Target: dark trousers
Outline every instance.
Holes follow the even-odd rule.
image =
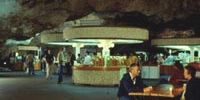
[[[62,64],[59,66],[58,79],[58,83],[61,83],[63,80],[63,72],[64,66]]]
[[[41,62],[41,69],[45,71],[46,67],[46,63],[45,62]]]
[[[71,76],[72,74],[72,67],[70,63],[68,63],[70,62],[66,63],[67,75]]]
[[[29,62],[28,64],[29,70],[29,75],[34,75],[35,74],[34,69],[34,67],[33,62]]]

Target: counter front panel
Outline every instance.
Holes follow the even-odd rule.
[[[126,67],[118,67],[116,66],[105,68],[101,66],[77,66],[73,67],[73,82],[76,84],[80,84],[97,85],[115,85],[119,84],[119,82],[124,73],[126,73]]]

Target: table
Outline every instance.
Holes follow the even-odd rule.
[[[179,87],[175,87],[170,84],[161,84],[152,88],[154,89],[150,92],[148,93],[139,92],[129,93],[130,96],[138,96],[144,98],[141,100],[180,100],[181,94],[183,94],[179,91],[174,91]],[[171,88],[172,90],[169,89]]]

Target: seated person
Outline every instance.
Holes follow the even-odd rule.
[[[199,90],[200,85],[200,81],[199,79],[195,77],[196,71],[197,70],[193,67],[189,65],[185,67],[184,70],[184,77],[187,81],[187,82],[182,88],[178,88],[174,90],[174,93],[179,94],[183,93],[182,94],[181,100],[200,100],[200,88]]]
[[[184,94],[185,100],[200,100],[200,88],[199,90],[200,84],[200,80],[195,77],[196,71],[196,69],[191,66],[186,66],[184,69],[184,78],[188,81],[186,87],[185,96]]]
[[[120,82],[119,91],[118,89],[118,94],[119,100],[136,100],[127,94],[130,94],[128,93],[135,92],[150,92],[152,89],[152,87],[150,87],[144,88],[144,85],[142,80],[140,76],[139,78],[140,69],[138,64],[132,63],[134,64],[131,64],[129,68],[127,73],[125,74],[124,75]]]

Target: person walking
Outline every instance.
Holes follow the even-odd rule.
[[[26,58],[27,63],[28,67],[28,74],[31,75],[35,75],[33,61],[34,63],[34,59],[33,54],[29,53]]]
[[[58,82],[56,83],[61,84],[63,81],[63,71],[65,66],[66,60],[66,58],[64,54],[64,48],[61,48],[59,52],[58,53],[57,58],[59,62],[58,67],[59,67],[58,76]]]
[[[46,62],[46,78],[48,79],[52,79],[53,69],[54,65],[53,64],[54,58],[53,54],[52,54],[50,49],[48,49],[47,52],[46,56],[45,54]]]
[[[72,67],[74,66],[74,62],[76,59],[75,55],[71,52],[68,52],[69,61],[69,65],[67,67],[69,77],[70,76],[72,76]]]

